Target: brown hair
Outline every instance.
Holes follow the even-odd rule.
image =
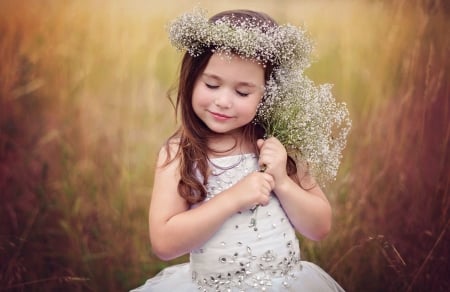
[[[208,151],[211,151],[207,144],[210,137],[217,134],[213,133],[196,115],[192,107],[192,95],[195,84],[198,78],[205,68],[212,54],[213,46],[206,49],[204,53],[196,57],[192,57],[187,51],[182,60],[175,109],[176,113],[181,115],[181,125],[178,129],[168,140],[166,144],[166,149],[168,153],[168,157],[167,164],[176,158],[180,158],[180,180],[178,184],[178,192],[186,201],[192,204],[203,201],[206,197],[205,185],[207,181],[208,173]],[[230,18],[238,24],[240,20],[253,21],[257,24],[263,22],[274,26],[278,25],[271,17],[266,14],[249,10],[231,10],[219,13],[210,18],[211,22],[227,17],[232,17]],[[257,139],[264,137],[264,131],[262,127],[255,123],[248,123],[243,130],[243,136],[254,145],[255,151],[258,151],[256,144]],[[294,160],[289,157],[287,166],[288,174],[295,174],[297,170]],[[265,81],[269,79],[273,69],[273,64],[265,64]],[[175,157],[171,157],[169,150],[170,144],[175,142],[179,146]],[[198,181],[199,173],[204,181]]]

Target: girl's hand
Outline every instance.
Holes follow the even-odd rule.
[[[261,205],[265,206],[269,203],[271,192],[274,186],[274,181],[273,177],[269,174],[260,172],[253,172],[248,175],[227,190],[230,196],[233,196],[234,201],[237,203],[237,207],[238,211],[242,211],[250,209],[257,205]]]
[[[260,151],[259,160],[260,166],[265,168],[264,172],[269,174],[273,176],[276,185],[284,180],[288,177],[286,169],[287,159],[287,153],[285,148],[277,138],[271,137],[266,140],[258,139],[257,144]]]

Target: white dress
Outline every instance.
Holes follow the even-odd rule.
[[[339,284],[318,266],[312,263],[300,260],[299,244],[295,231],[276,197],[272,195],[268,206],[260,206],[254,212],[250,211],[240,212],[230,217],[216,233],[200,248],[190,253],[190,262],[169,267],[159,273],[133,292],[166,291],[176,292],[181,291],[310,291],[343,291]],[[234,184],[251,172],[258,170],[258,163],[255,154],[245,154],[211,159],[212,175],[208,178],[207,193],[207,200]]]

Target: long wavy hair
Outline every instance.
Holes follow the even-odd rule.
[[[180,174],[180,180],[178,183],[178,192],[188,203],[193,204],[203,201],[206,197],[206,191],[205,187],[208,176],[208,152],[214,151],[208,147],[208,142],[211,137],[219,134],[211,131],[195,113],[192,106],[192,96],[194,87],[198,78],[202,74],[210,59],[213,53],[214,48],[212,46],[199,56],[193,57],[187,52],[184,54],[181,65],[175,109],[177,115],[181,116],[181,125],[171,137],[166,141],[166,150],[168,154],[167,164],[174,160],[175,158],[179,158],[180,162],[179,168]],[[240,20],[253,21],[257,23],[265,22],[273,26],[279,25],[271,17],[266,14],[249,10],[231,10],[219,13],[210,18],[209,21],[213,22],[222,18],[232,16],[233,21],[239,22]],[[258,124],[251,122],[243,127],[243,138],[250,142],[258,154],[258,148],[256,144],[257,139],[263,138],[265,133],[263,128]],[[297,170],[294,160],[288,157],[287,171],[290,175],[295,174]],[[268,81],[275,65],[271,64],[265,64],[264,69],[265,81]],[[174,157],[171,157],[169,148],[172,143],[176,143],[178,149]],[[199,174],[204,179],[199,181]]]

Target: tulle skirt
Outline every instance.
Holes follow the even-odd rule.
[[[322,269],[313,263],[305,261],[301,261],[302,268],[294,272],[294,275],[287,284],[284,277],[276,277],[272,279],[272,287],[264,291],[291,291],[300,292],[304,291],[313,292],[318,291],[322,292],[329,291],[344,291],[342,287]],[[146,281],[144,285],[130,291],[133,292],[163,292],[167,291],[174,292],[186,292],[201,291],[192,279],[192,274],[189,263],[185,263],[166,268],[154,277]],[[254,289],[245,289],[244,291],[256,292],[261,290],[259,287]],[[230,291],[242,291],[236,288]],[[213,288],[211,291],[215,291]]]

